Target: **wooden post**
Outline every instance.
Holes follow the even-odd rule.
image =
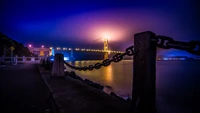
[[[150,40],[156,36],[154,33],[153,33],[149,31],[145,32],[143,32],[141,33],[135,34],[134,39],[134,49],[136,53],[134,57],[134,60],[133,64],[134,68],[133,83],[132,96],[133,108],[133,112],[136,113],[156,113],[155,99],[156,91],[155,87],[156,79],[156,43],[155,43]]]
[[[64,77],[65,73],[64,75],[64,55],[60,53],[56,53],[58,54],[55,54],[53,65],[52,72],[51,76],[60,77]]]

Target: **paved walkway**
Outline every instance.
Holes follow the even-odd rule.
[[[44,111],[48,109],[48,104],[47,100],[48,96],[50,93],[47,87],[40,77],[36,64],[19,64],[17,65],[8,65],[4,67],[0,67],[0,107],[1,105],[0,113],[44,113],[46,112]]]
[[[1,105],[0,113],[45,113],[47,109],[50,109],[49,105],[48,98],[50,94],[48,87],[53,91],[53,98],[54,98],[58,109],[59,107],[59,112],[64,113],[127,113],[130,105],[123,100],[112,96],[110,96],[102,91],[89,86],[78,80],[73,79],[69,77],[61,78],[55,78],[50,77],[50,71],[47,71],[43,68],[34,64],[20,64],[16,65],[8,65],[4,67],[0,67],[0,107]]]
[[[46,82],[50,88],[53,92],[53,96],[61,113],[127,113],[130,109],[130,104],[121,99],[118,98],[107,94],[101,90],[92,87],[86,84],[79,80],[71,78],[72,77],[67,76],[64,78],[60,78],[50,77],[50,71],[46,71],[43,67],[38,66],[39,69],[42,77]]]

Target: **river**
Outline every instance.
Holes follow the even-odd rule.
[[[156,101],[158,109],[158,111],[165,113],[174,113],[185,112],[196,113],[197,107],[200,104],[196,104],[194,103],[199,102],[200,86],[200,61],[157,61],[156,64]],[[133,69],[133,61],[131,60],[123,60],[123,61],[116,63],[112,63],[110,66],[106,67],[102,67],[101,69],[90,71],[75,71],[77,75],[81,76],[82,78],[86,78],[98,83],[99,83],[107,87],[103,90],[108,93],[110,93],[111,91],[115,92],[118,96],[120,96],[124,98],[133,96],[132,95],[132,91]],[[102,61],[77,61],[73,63],[76,66],[87,66],[91,64],[94,64]],[[71,71],[71,69],[67,68],[68,71]]]

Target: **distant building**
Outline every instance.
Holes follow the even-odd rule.
[[[41,56],[50,56],[51,52],[52,51],[48,48],[40,47],[42,48],[29,47],[29,51],[36,55]]]

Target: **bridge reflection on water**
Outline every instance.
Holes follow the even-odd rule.
[[[195,106],[194,103],[198,101],[197,100],[195,96],[200,94],[198,91],[200,91],[200,82],[199,84],[200,78],[199,74],[200,72],[199,68],[200,62],[198,61],[157,61],[156,68],[157,77],[156,84],[156,98],[158,106],[157,107],[163,110],[165,109],[160,106],[171,107],[176,106],[176,110],[174,111],[181,112],[182,112],[191,108]],[[81,76],[82,78],[86,78],[98,83],[99,83],[105,86],[109,86],[113,87],[109,90],[116,93],[120,96],[125,97],[129,96],[130,98],[132,95],[132,83],[133,71],[132,60],[124,60],[118,63],[113,63],[109,66],[107,67],[103,67],[98,70],[88,71],[75,71],[77,75]],[[83,66],[87,65],[94,64],[101,61],[78,61],[71,63],[77,66]],[[71,71],[69,68],[66,70]],[[171,112],[173,111],[169,111],[167,112]]]

